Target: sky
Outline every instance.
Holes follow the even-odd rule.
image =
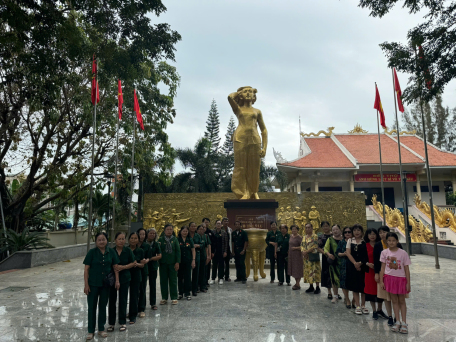
[[[182,35],[182,41],[176,45],[176,68],[182,79],[175,102],[177,116],[173,124],[168,126],[167,130],[172,147],[193,147],[198,139],[203,136],[212,99],[216,101],[220,115],[220,134],[223,141],[230,116],[234,116],[227,100],[227,96],[242,86],[252,86],[258,90],[255,107],[261,110],[269,135],[269,141],[265,163],[276,164],[272,149],[281,152],[285,159],[290,160],[297,158],[299,145],[299,116],[303,133],[316,132],[334,125],[336,133],[345,133],[358,123],[370,132],[377,132],[376,113],[373,108],[375,93],[374,81],[378,84],[387,124],[392,126],[394,119],[394,107],[391,70],[387,66],[387,59],[378,45],[384,41],[406,42],[407,31],[422,21],[423,13],[411,15],[399,6],[381,19],[368,16],[370,11],[358,7],[358,0],[311,0],[283,0],[279,1],[263,0],[163,0],[168,11],[152,21],[169,23],[171,27]],[[456,107],[456,82],[452,81],[447,87],[443,96],[443,105],[452,108]],[[399,80],[403,90],[407,84],[408,74],[398,74]],[[177,161],[175,167],[176,173],[183,169]]]

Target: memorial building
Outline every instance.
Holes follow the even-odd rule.
[[[377,195],[377,199],[381,201],[379,142],[377,133],[370,133],[356,125],[354,129],[346,133],[334,133],[334,127],[315,133],[300,133],[300,142],[298,158],[290,161],[284,159],[280,152],[274,151],[278,169],[286,173],[289,181],[286,191],[299,193],[306,192],[341,191],[362,191],[365,195],[366,205],[371,205],[373,195]],[[409,206],[413,201],[417,193],[423,201],[429,203],[429,192],[426,172],[423,140],[413,132],[401,132],[400,137],[401,150],[402,170],[407,173],[407,191]],[[396,130],[390,132],[386,131],[380,134],[384,180],[385,204],[392,208],[403,209],[401,186],[401,180],[399,174],[399,157]],[[446,205],[445,190],[452,186],[453,192],[456,188],[456,154],[442,150],[433,145],[428,143],[428,151],[432,178],[433,196],[434,204],[438,206]]]

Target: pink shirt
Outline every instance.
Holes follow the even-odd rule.
[[[406,251],[402,249],[398,248],[398,250],[393,253],[390,249],[386,249],[381,252],[380,261],[386,264],[385,269],[385,274],[390,276],[401,277],[406,277],[405,271],[404,267],[411,264],[411,261]]]

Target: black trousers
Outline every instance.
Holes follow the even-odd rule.
[[[206,265],[206,285],[207,285],[210,278],[211,271],[211,267],[212,261],[208,261],[210,262]]]
[[[236,273],[236,277],[237,279],[242,281],[246,280],[246,272],[245,259],[246,257],[245,252],[242,256],[240,253],[236,252],[235,253],[235,259]]]
[[[218,272],[218,279],[223,279],[224,277],[224,260],[223,255],[218,256],[216,255],[215,255],[213,260],[212,261],[212,280],[215,280],[217,277],[217,270]]]
[[[138,303],[138,312],[145,312],[146,304],[146,295],[148,275],[147,277],[143,272],[139,290]],[[148,265],[144,266],[147,267],[147,266]]]
[[[270,275],[271,281],[274,281],[275,279],[275,270],[276,260],[274,256],[272,255],[270,258]]]
[[[195,262],[195,267],[192,271],[192,276],[191,274],[192,282],[192,293],[197,293],[198,289],[199,282],[200,264],[199,256],[197,256]]]
[[[121,283],[120,286],[119,291],[116,290],[115,287],[111,287],[109,296],[108,315],[109,315],[108,324],[114,326],[116,321],[117,296],[119,298],[118,311],[118,321],[120,325],[126,324],[127,306],[128,297],[128,293],[130,282]]]
[[[226,258],[224,258],[224,276],[225,280],[228,280],[230,277],[230,268],[229,266],[231,257],[231,253],[229,251]]]
[[[200,261],[199,271],[198,278],[198,287],[200,291],[203,290],[207,290],[207,277],[206,275],[207,267],[205,263],[207,259],[202,257]]]
[[[131,281],[130,283],[130,287],[129,291],[130,295],[129,302],[129,320],[135,322],[138,314],[138,303],[140,287],[140,281]]]
[[[184,295],[187,297],[191,295],[192,282],[191,278],[192,272],[191,262],[182,262],[179,264],[178,277],[178,287],[179,295]]]
[[[157,305],[156,304],[156,289],[157,291],[156,282],[157,278],[158,270],[153,270],[149,269],[149,294],[150,305],[153,306]]]
[[[286,283],[290,283],[290,275],[288,275],[288,266],[287,255],[285,254],[277,253],[277,273],[278,279],[280,283],[283,283],[286,278]],[[284,276],[285,273],[285,278]]]

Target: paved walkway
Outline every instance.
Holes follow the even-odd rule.
[[[207,294],[200,294],[191,301],[180,301],[177,306],[159,306],[159,310],[153,311],[148,308],[144,319],[138,319],[137,323],[124,332],[115,331],[106,339],[95,337],[95,341],[243,341],[287,342],[310,341],[456,341],[456,261],[441,258],[441,270],[435,270],[433,257],[419,255],[412,258],[412,293],[408,302],[409,336],[390,333],[385,320],[373,321],[370,315],[357,316],[340,302],[333,305],[327,298],[324,290],[321,295],[305,294],[303,290],[294,292],[287,286],[279,287],[265,279],[255,282],[250,278],[247,285],[230,282],[221,286],[213,285]],[[87,329],[86,298],[83,292],[83,257],[27,270],[20,270],[0,275],[0,341],[84,341]],[[10,287],[25,287],[12,292]]]

